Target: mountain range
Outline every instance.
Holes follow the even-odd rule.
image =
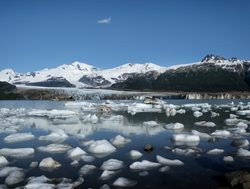
[[[152,63],[136,64],[127,63],[121,66],[109,69],[102,69],[80,62],[75,62],[71,64],[65,64],[55,68],[49,69],[48,68],[38,71],[23,73],[17,73],[11,69],[7,69],[0,71],[0,81],[4,81],[16,85],[40,86],[51,87],[66,87],[89,88],[111,88],[115,89],[148,90],[181,91],[230,91],[228,90],[244,91],[250,89],[250,61],[244,60],[240,60],[236,58],[231,58],[227,59],[220,56],[210,54],[206,56],[200,61],[189,64],[183,64],[167,67],[163,67]]]

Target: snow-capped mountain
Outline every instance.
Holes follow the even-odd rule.
[[[49,69],[47,68],[39,71],[24,73],[16,73],[12,70],[8,69],[0,71],[0,81],[6,81],[13,84],[19,84],[39,86],[58,87],[87,87],[106,87],[118,82],[123,81],[133,74],[141,73],[145,73],[149,71],[155,71],[161,73],[167,69],[152,63],[138,64],[125,64],[121,66],[115,68],[109,69],[103,69],[103,70],[87,64],[79,62],[75,62],[71,64],[65,64],[55,68]]]

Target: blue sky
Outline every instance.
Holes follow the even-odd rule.
[[[153,62],[163,66],[193,62],[199,60],[209,53],[216,54],[227,57],[235,56],[242,59],[250,59],[250,0],[244,0],[0,0],[0,69],[11,68],[19,72],[34,71],[46,67],[50,68],[78,60],[102,68],[109,68],[130,62],[135,63]]]

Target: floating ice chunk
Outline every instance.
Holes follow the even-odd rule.
[[[17,184],[24,181],[25,177],[25,173],[23,171],[19,170],[14,170],[16,171],[11,172],[5,180],[5,183],[8,185],[12,185]]]
[[[33,148],[3,148],[1,149],[0,150],[0,155],[7,156],[7,157],[20,158],[26,158],[31,156],[34,155],[35,151]]]
[[[219,113],[218,113],[211,111],[211,118],[213,118],[219,116]]]
[[[93,162],[95,159],[95,157],[88,155],[83,155],[81,158],[82,161],[87,162]]]
[[[234,147],[245,148],[243,147],[248,147],[249,145],[249,141],[246,139],[237,139],[233,141],[232,141],[231,145]]]
[[[131,140],[120,135],[117,135],[115,138],[111,139],[112,144],[118,147],[124,146],[126,144],[130,142],[131,142]]]
[[[55,131],[45,136],[41,136],[40,135],[39,140],[46,141],[57,142],[61,142],[65,141],[68,137],[68,135],[62,130],[58,130],[56,131]]]
[[[116,159],[110,159],[104,162],[103,163],[100,168],[100,169],[105,170],[113,171],[121,169],[124,165],[125,164],[121,161]]]
[[[5,137],[4,140],[6,143],[13,143],[17,142],[28,141],[34,139],[35,137],[33,134],[29,133],[15,133],[17,134],[12,134]]]
[[[96,154],[107,154],[107,155],[112,153],[117,150],[116,149],[116,148],[105,139],[101,140],[97,140],[90,144],[88,147],[89,152]]]
[[[204,114],[202,112],[196,111],[194,113],[193,111],[193,116],[196,117],[200,117]]]
[[[34,168],[36,168],[37,167],[39,163],[36,161],[34,161],[30,163],[29,167]]]
[[[240,116],[233,114],[228,115],[230,116],[230,119],[234,119]]]
[[[182,145],[195,146],[199,144],[200,138],[200,137],[196,135],[182,134],[176,134],[172,136],[172,139],[176,145]]]
[[[129,154],[131,158],[131,159],[135,160],[140,158],[144,155],[142,153],[136,150],[131,150],[129,153]]]
[[[160,164],[155,162],[153,162],[146,160],[142,160],[144,161],[138,162],[139,161],[132,163],[129,167],[131,168],[129,169],[138,170],[147,170],[155,168],[160,166]]]
[[[216,125],[216,124],[212,122],[201,121],[200,122],[196,122],[193,124],[197,126],[210,127],[215,127]]]
[[[71,166],[75,166],[75,167],[79,165],[79,161],[75,160],[70,163]]]
[[[92,114],[89,114],[87,115],[83,117],[82,116],[82,121],[85,122],[90,122],[94,124],[98,122],[98,116],[97,118],[96,114],[90,115]]]
[[[150,173],[147,171],[141,171],[143,172],[139,172],[139,176],[146,176]]]
[[[32,116],[43,117],[45,116],[51,118],[71,118],[71,117],[76,115],[76,112],[68,110],[33,110],[27,113],[29,114],[27,115]]]
[[[5,167],[1,169],[0,172],[0,178],[3,177],[7,177],[11,172],[18,171],[22,171],[23,169],[22,168],[14,167]]]
[[[231,106],[230,111],[238,111],[238,107],[232,107]]]
[[[128,106],[128,113],[134,114],[138,112],[161,112],[161,106],[156,106],[151,104],[137,103],[133,103],[133,104]]]
[[[224,121],[226,125],[230,126],[235,125],[236,125],[243,120],[235,118],[230,118],[228,119],[227,119]]]
[[[137,183],[137,181],[132,180],[122,177],[120,177],[114,181],[113,186],[118,187],[132,187],[136,185]]]
[[[43,175],[36,177],[29,177],[28,179],[28,183],[43,183],[50,182],[50,179]]]
[[[108,118],[104,118],[106,119],[103,118],[105,121],[119,121],[119,122],[124,120],[124,116],[122,115],[114,115]]]
[[[144,124],[142,125],[147,126],[159,126],[159,124],[155,121],[147,121],[142,123]]]
[[[80,160],[82,156],[87,154],[85,151],[78,147],[77,147],[73,149],[68,151],[67,153],[69,158],[71,158],[73,160]]]
[[[0,168],[5,166],[9,164],[8,160],[3,156],[0,156]]]
[[[248,125],[247,124],[243,122],[240,122],[235,126],[240,128],[247,129],[248,127]]]
[[[61,167],[61,164],[53,159],[54,158],[49,157],[44,159],[39,163],[39,167],[42,169],[46,169],[51,170]]]
[[[159,163],[164,165],[173,166],[181,166],[185,164],[181,161],[176,159],[175,160],[171,160],[163,157],[159,155],[157,155],[156,158]]]
[[[186,110],[184,109],[180,109],[176,111],[176,113],[181,114],[185,114],[186,112]]]
[[[101,175],[100,178],[102,180],[107,180],[114,176],[116,173],[115,171],[105,170],[104,170]]]
[[[192,130],[192,134],[195,135],[196,135],[203,139],[208,139],[212,137],[209,135],[209,134],[197,131],[198,130]]]
[[[64,153],[72,148],[68,145],[64,144],[50,144],[46,146],[43,146],[37,147],[37,150],[42,152],[53,153],[51,154],[56,153]]]
[[[79,174],[81,175],[85,175],[90,174],[95,170],[96,170],[97,167],[93,165],[85,164],[87,165],[85,165],[79,170]]]
[[[163,172],[161,173],[166,172],[170,170],[170,167],[168,166],[164,166],[160,168],[159,171],[159,172]]]
[[[211,134],[212,136],[226,138],[230,136],[232,134],[228,131],[224,130],[216,130],[212,133]]]
[[[215,148],[216,149],[209,150],[207,153],[207,154],[212,155],[218,155],[224,153],[224,150],[223,149],[219,149]]]
[[[35,183],[28,183],[27,186],[26,184],[24,188],[27,189],[55,189],[55,185],[46,183],[37,183],[33,182]]]
[[[234,158],[231,156],[225,156],[224,158],[223,156],[223,161],[227,163],[229,163],[234,162]]]
[[[184,125],[180,123],[171,123],[164,126],[166,129],[170,129],[177,130],[185,128],[184,127]]]
[[[243,157],[250,157],[250,151],[242,148],[239,148],[237,152],[237,155]]]
[[[241,110],[237,111],[237,114],[240,115],[250,115],[250,110]]]
[[[196,153],[198,151],[196,151],[192,149],[185,149],[175,148],[171,150],[173,152],[180,155],[191,155]]]

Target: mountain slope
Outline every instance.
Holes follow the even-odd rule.
[[[112,88],[119,89],[146,90],[144,89],[153,90],[176,91],[209,91],[213,92],[224,91],[244,91],[250,89],[250,70],[249,72],[250,62],[248,61],[244,61],[236,59],[237,58],[225,59],[225,58],[213,55],[208,55],[202,59],[202,61],[190,65],[178,67],[174,67],[174,69],[168,69],[163,73],[158,75],[148,74],[138,74],[130,78],[123,82],[112,85]]]

